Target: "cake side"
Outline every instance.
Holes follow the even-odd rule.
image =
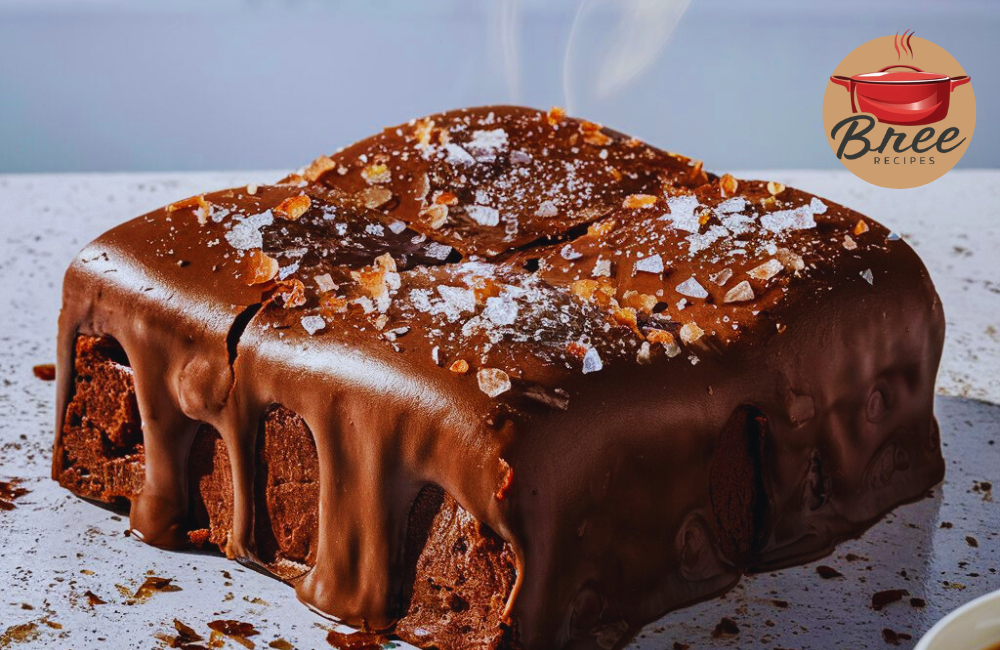
[[[503,621],[504,606],[516,579],[516,565],[511,548],[437,487],[422,490],[411,509],[405,544],[406,588],[400,595],[393,634],[420,646],[429,643],[444,649],[469,647],[499,650],[519,649],[515,631]],[[80,335],[76,343],[76,380],[63,430],[59,482],[76,494],[94,500],[126,507],[142,490],[145,468],[141,437],[121,437],[121,431],[140,431],[141,424],[135,409],[132,370],[120,346],[111,339]],[[254,459],[258,469],[254,488],[255,540],[260,568],[290,583],[315,566],[318,536],[318,464],[311,434],[302,419],[282,406],[269,408],[262,422]],[[225,552],[232,527],[234,493],[228,452],[218,432],[206,424],[198,430],[189,459],[190,505],[187,536],[192,546],[215,545]]]

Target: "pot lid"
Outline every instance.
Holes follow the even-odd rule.
[[[905,71],[897,71],[895,72],[875,72],[859,74],[852,76],[852,80],[857,82],[874,83],[926,83],[947,81],[951,78],[947,75],[929,72]]]

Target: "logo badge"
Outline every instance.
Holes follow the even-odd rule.
[[[971,79],[947,51],[928,40],[915,37],[908,31],[875,39],[856,48],[836,68],[827,85],[823,106],[823,120],[828,141],[834,153],[845,167],[860,178],[880,187],[903,189],[921,186],[940,178],[958,162],[968,147],[975,127],[976,109]]]

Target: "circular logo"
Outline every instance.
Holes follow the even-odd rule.
[[[842,60],[828,81],[823,104],[823,120],[828,141],[834,153],[848,170],[869,183],[888,188],[911,188],[927,184],[942,176],[958,162],[968,147],[975,127],[976,109],[971,79],[955,59],[944,48],[908,32],[877,38],[858,47]]]

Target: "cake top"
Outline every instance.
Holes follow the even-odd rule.
[[[895,236],[850,210],[778,184],[710,176],[697,162],[553,110],[546,112],[514,107],[489,107],[456,111],[408,122],[317,161],[275,185],[228,190],[181,201],[133,222],[132,239],[141,236],[162,274],[192,285],[234,309],[260,301],[265,306],[256,317],[293,343],[303,337],[381,345],[441,371],[464,375],[490,397],[519,392],[558,409],[566,406],[560,383],[569,376],[596,374],[611,364],[694,363],[750,336],[781,334],[789,305],[816,298],[839,282],[877,283],[871,260],[886,254]]]

